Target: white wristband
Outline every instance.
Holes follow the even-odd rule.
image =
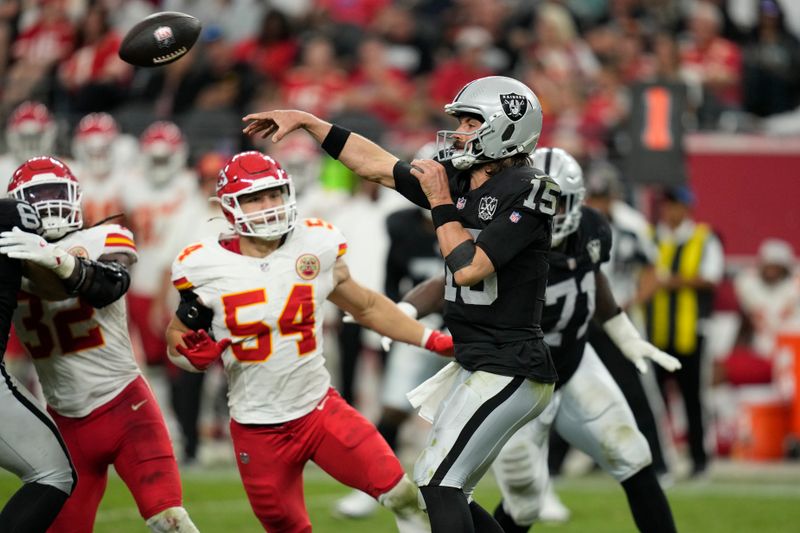
[[[57,263],[53,270],[59,278],[64,279],[68,278],[74,270],[76,265],[76,260],[74,256],[60,248],[56,247],[55,254],[56,261]]]
[[[428,341],[433,333],[433,330],[430,328],[425,328],[423,334],[421,341],[419,345],[421,347],[425,348],[428,342]]]

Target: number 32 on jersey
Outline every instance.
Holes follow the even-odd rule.
[[[264,362],[273,354],[272,335],[272,327],[264,321],[243,322],[238,319],[238,311],[245,307],[268,303],[266,291],[264,288],[237,293],[223,295],[222,299],[226,327],[234,338],[231,346],[232,352],[236,359],[243,362]],[[304,284],[294,284],[277,322],[278,331],[281,336],[299,335],[296,341],[298,356],[302,356],[313,352],[317,346],[315,334],[315,305],[312,285]],[[237,341],[236,337],[245,339]]]

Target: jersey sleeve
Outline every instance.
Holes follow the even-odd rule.
[[[108,230],[105,237],[102,249],[101,255],[112,254],[124,254],[130,256],[134,262],[138,259],[138,255],[132,232],[126,228],[118,225],[108,225]]]
[[[475,244],[484,251],[491,261],[496,271],[513,259],[519,253],[532,244],[538,242],[546,243],[543,248],[548,248],[551,236],[551,218],[529,208],[523,205],[527,194],[519,197],[512,207],[495,216],[493,220],[480,234]]]
[[[191,291],[198,295],[202,301],[206,301],[214,296],[211,293],[205,286],[203,272],[203,259],[202,257],[205,245],[203,242],[187,245],[177,256],[172,264],[171,273],[171,281],[176,290],[182,293],[186,291]]]
[[[426,209],[430,209],[430,205],[425,194],[422,189],[417,178],[411,174],[411,166],[408,162],[402,161],[398,161],[393,168],[393,175],[395,182],[395,189],[403,196],[418,206]]]

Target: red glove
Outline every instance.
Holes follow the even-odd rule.
[[[177,352],[187,358],[193,366],[200,370],[205,370],[215,361],[220,357],[222,353],[231,343],[231,339],[225,338],[216,342],[209,336],[205,330],[201,330],[188,332],[182,335],[182,340],[185,345],[178,345],[175,347]]]
[[[454,355],[453,336],[434,330],[426,329],[425,335],[423,337],[423,347],[440,355],[451,357]]]

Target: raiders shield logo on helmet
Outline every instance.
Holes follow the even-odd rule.
[[[508,94],[501,94],[500,99],[503,110],[510,120],[516,121],[523,117],[527,111],[528,101],[524,96],[514,93],[510,93]]]

